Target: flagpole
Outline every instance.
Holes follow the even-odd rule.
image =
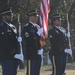
[[[45,39],[47,38],[48,34],[48,14],[50,11],[50,0],[41,0],[40,7],[40,25],[42,29],[43,27],[43,31],[40,37],[40,42],[42,48],[45,44],[46,45]],[[42,55],[42,66],[44,62],[43,60],[44,52]]]

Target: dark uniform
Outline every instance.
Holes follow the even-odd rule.
[[[25,47],[27,51],[25,52],[27,52],[26,55],[26,59],[34,59],[32,60],[36,59],[39,59],[41,56],[38,55],[37,52],[41,47],[40,46],[40,41],[39,43],[40,37],[37,33],[37,31],[38,31],[36,27],[35,27],[30,23],[28,24],[25,26],[24,25],[23,32],[26,45],[25,46],[27,47]]]
[[[2,71],[3,75],[16,75],[17,74],[18,60],[14,58],[14,55],[20,53],[19,49],[19,45],[16,37],[17,37],[17,36],[7,22],[3,20],[0,24],[0,62],[2,66]],[[9,9],[5,10],[4,10],[1,15],[8,14],[10,15],[11,13]]]
[[[66,30],[62,27],[58,28],[58,27],[54,25],[52,29],[48,31],[50,32],[48,34],[51,45],[51,49],[50,53],[51,51],[50,56],[49,54],[52,64],[53,71],[52,75],[64,75],[65,67],[66,67],[67,55],[64,50],[67,48],[68,48],[68,39],[66,35]],[[59,19],[58,15],[57,14],[52,17],[57,16],[55,18],[56,20]]]
[[[41,63],[41,55],[38,55],[38,50],[41,49],[40,42],[40,37],[37,33],[38,30],[36,26],[34,26],[30,21],[28,24],[24,26],[23,30],[23,34],[25,45],[25,58],[27,61],[27,75],[39,75],[40,71]],[[31,12],[31,16],[32,14],[33,16],[37,14],[35,12]]]

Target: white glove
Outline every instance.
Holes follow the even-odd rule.
[[[66,34],[68,38],[69,36],[70,38],[70,32],[69,32]]]
[[[72,50],[70,49],[65,49],[65,53],[67,53],[71,55],[72,57]]]
[[[23,61],[23,58],[24,60],[23,54],[15,54],[14,58],[18,59],[22,61]]]
[[[18,42],[22,42],[22,37],[19,37],[17,38]]]
[[[43,30],[43,28],[39,28],[37,32],[38,35],[40,36],[42,34]]]
[[[38,55],[42,55],[43,54],[43,50],[42,47],[39,51],[38,49]]]

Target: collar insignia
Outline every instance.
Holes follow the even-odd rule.
[[[55,29],[56,33],[58,33],[58,34],[60,33],[56,30]]]

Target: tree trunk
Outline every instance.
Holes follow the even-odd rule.
[[[73,2],[71,7],[69,11],[69,22],[71,18],[70,18],[74,8],[75,8],[75,4],[75,0],[74,1],[74,2]]]

